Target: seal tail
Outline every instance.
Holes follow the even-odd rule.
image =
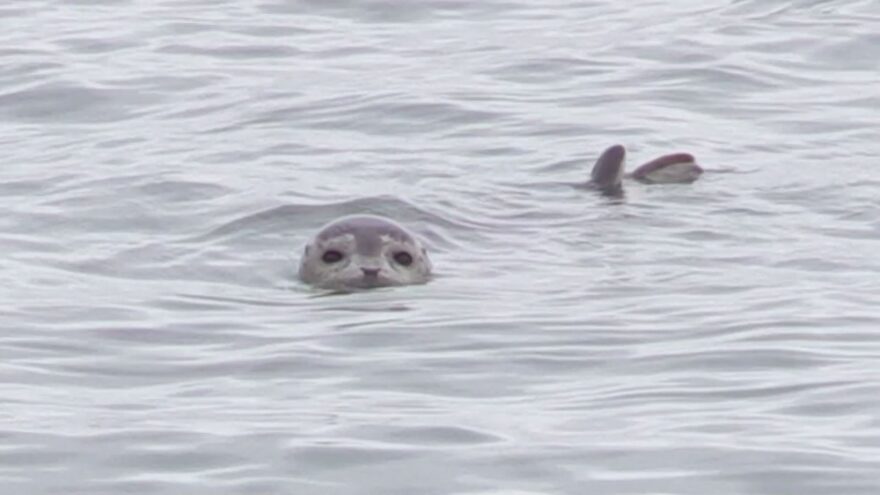
[[[621,184],[623,176],[625,155],[625,148],[621,145],[615,145],[606,149],[597,160],[591,172],[591,183],[603,191],[617,191],[621,189]]]
[[[642,165],[632,172],[631,177],[644,182],[657,183],[689,183],[697,180],[704,170],[697,164],[693,155],[686,153],[675,153],[661,156]]]

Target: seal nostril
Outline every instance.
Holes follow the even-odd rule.
[[[379,268],[361,268],[364,274],[364,276],[368,276],[372,277],[377,276],[380,270]]]

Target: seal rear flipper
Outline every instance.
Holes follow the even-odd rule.
[[[661,156],[640,166],[629,175],[633,178],[640,181],[652,183],[686,183],[695,182],[703,172],[703,169],[697,164],[693,155],[686,153],[675,153]]]
[[[620,190],[623,176],[625,155],[625,148],[621,145],[615,145],[606,149],[597,160],[591,172],[591,184],[599,189],[608,192],[616,192]]]

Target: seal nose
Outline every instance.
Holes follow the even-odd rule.
[[[361,270],[362,270],[365,277],[375,277],[379,274],[380,268],[370,268],[362,267]]]

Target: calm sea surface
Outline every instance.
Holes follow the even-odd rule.
[[[874,0],[577,1],[343,0],[5,0],[0,7],[0,489],[2,495],[378,494],[874,495],[880,492],[880,5]],[[428,285],[331,296],[302,285],[295,278],[300,249],[318,226],[343,214],[363,212],[390,216],[420,234],[430,248],[438,276]],[[665,152],[692,151],[708,172],[693,185],[627,185],[624,199],[608,199],[577,187],[604,146],[626,144],[631,167]]]

